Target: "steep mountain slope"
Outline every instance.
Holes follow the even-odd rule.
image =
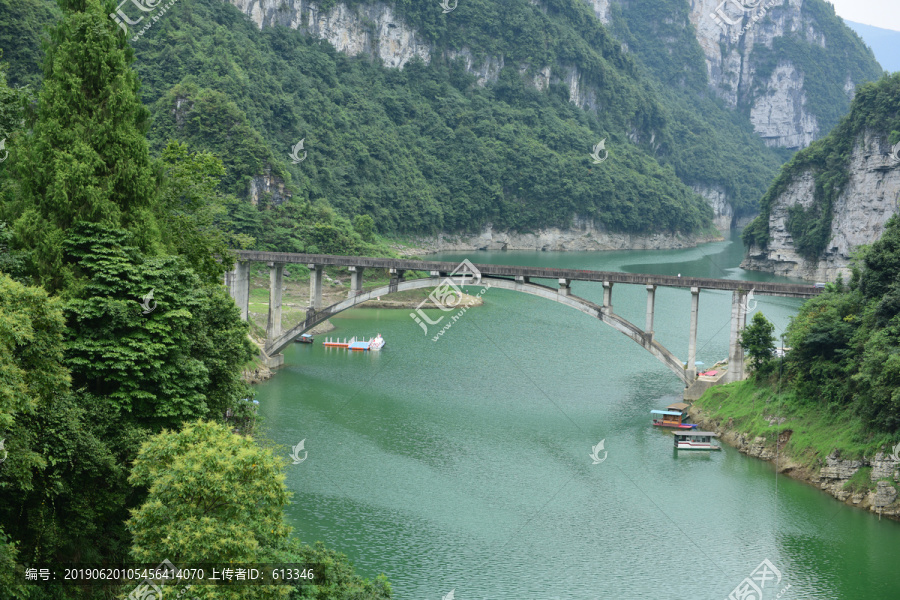
[[[831,5],[822,0],[587,0],[601,20],[666,83],[700,90],[706,86],[729,106],[748,116],[757,132],[770,146],[798,149],[830,130],[847,110],[856,85],[879,78],[882,70],[867,47],[836,15]]]
[[[749,115],[756,131],[769,145],[795,149],[804,147],[833,128],[847,111],[856,87],[881,76],[882,70],[865,44],[834,12],[833,6],[821,0],[690,0],[690,17],[705,55],[712,89],[731,106]]]
[[[494,100],[500,99],[495,92],[517,78],[516,84],[567,100],[596,117],[604,130],[597,141],[614,132],[626,144],[637,146],[663,164],[671,164],[680,179],[705,196],[716,211],[716,224],[724,230],[731,226],[736,216],[753,214],[757,200],[779,160],[778,154],[763,150],[745,120],[711,98],[668,88],[620,48],[620,44],[603,28],[591,10],[579,1],[558,0],[536,6],[524,0],[465,3],[446,15],[429,3],[398,2],[390,4],[367,2],[319,3],[297,0],[278,3],[256,0],[233,0],[265,34],[271,28],[289,27],[325,39],[347,55],[370,55],[389,68],[405,67],[411,60],[420,59],[433,69],[462,68],[476,79],[471,93],[493,92]],[[702,54],[695,56],[702,71]]]
[[[744,240],[750,249],[742,267],[811,279],[832,280],[840,274],[846,276],[853,252],[859,245],[872,243],[879,238],[889,217],[897,212],[900,199],[900,73],[861,87],[852,104],[850,113],[830,134],[799,153],[787,164],[761,202],[761,214],[744,232]]]
[[[438,2],[334,0],[196,0],[178,3],[129,30],[146,99],[155,114],[151,142],[157,152],[170,137],[216,153],[228,167],[228,190],[263,206],[291,198],[330,203],[347,216],[371,214],[381,232],[434,233],[441,231],[535,231],[554,226],[578,236],[591,231],[652,235],[709,231],[710,216],[721,230],[756,212],[757,202],[785,156],[784,150],[766,148],[751,126],[754,95],[717,98],[709,90],[722,88],[702,43],[704,27],[693,24],[698,8],[682,0],[650,0],[632,5],[580,0],[467,0],[445,14]],[[867,75],[864,63],[838,84],[823,78],[827,98]],[[834,36],[827,50],[852,57],[836,68],[856,65],[857,51]],[[288,153],[302,138],[309,158],[293,163]],[[34,70],[23,60],[16,59],[10,76]],[[605,147],[596,163],[589,153],[603,139]],[[25,0],[30,6],[51,6],[51,0]],[[752,29],[767,27],[764,19]]]
[[[900,31],[886,29],[849,21],[844,22],[856,32],[873,51],[876,58],[884,69],[890,72],[900,71]]]

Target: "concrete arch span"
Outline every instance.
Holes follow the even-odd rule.
[[[509,279],[482,276],[482,283],[494,288],[525,293],[560,303],[601,321],[612,327],[648,351],[668,368],[687,386],[691,384],[691,378],[680,361],[665,347],[653,340],[653,336],[606,308],[579,297],[562,293],[558,289],[533,283],[521,282]],[[399,282],[362,292],[309,315],[307,319],[275,339],[266,343],[265,352],[269,357],[279,354],[299,336],[333,316],[370,300],[398,292],[440,286],[446,279],[442,277],[431,277]]]

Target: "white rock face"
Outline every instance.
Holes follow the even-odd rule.
[[[593,9],[597,18],[601,20],[604,24],[608,24],[610,21],[610,0],[585,0]]]
[[[755,73],[747,60],[756,44],[771,48],[774,39],[805,27],[807,42],[825,47],[827,41],[822,33],[815,30],[813,23],[803,20],[800,10],[805,0],[690,0],[690,20],[694,24],[698,41],[705,55],[711,87],[733,108],[741,103],[750,105],[752,121],[756,130],[768,145],[800,149],[810,144],[820,133],[816,117],[807,111],[803,76],[792,63],[786,61],[779,64],[769,79],[760,86]],[[848,73],[848,81],[844,88],[849,98],[853,95],[854,87]]]
[[[777,274],[817,281],[834,281],[840,273],[846,281],[849,277],[850,255],[860,245],[873,243],[882,235],[886,221],[897,211],[900,194],[900,162],[890,156],[890,145],[884,137],[866,132],[853,150],[850,163],[850,180],[832,208],[834,216],[831,228],[831,239],[823,256],[817,261],[809,261],[800,256],[795,249],[792,237],[787,229],[788,209],[794,205],[808,207],[813,203],[814,183],[812,173],[806,172],[797,177],[785,191],[774,201],[769,220],[770,239],[767,250],[752,246],[741,266],[747,269],[773,272]]]
[[[666,249],[691,247],[701,243],[722,238],[710,237],[684,236],[677,234],[659,234],[643,235],[611,233],[594,225],[591,220],[575,217],[570,227],[565,229],[552,227],[540,229],[534,232],[522,233],[511,231],[495,231],[490,224],[480,234],[462,235],[440,234],[436,236],[421,236],[414,239],[415,244],[427,252],[456,251],[495,250],[587,251],[630,249]]]
[[[366,54],[379,57],[387,67],[401,68],[416,55],[428,63],[431,57],[431,48],[417,33],[394,15],[391,6],[379,2],[351,8],[339,3],[327,12],[321,11],[317,3],[306,0],[228,0],[251,19],[259,27],[279,25],[303,30],[319,38],[329,41],[337,50],[352,55]]]
[[[790,62],[781,62],[776,68],[766,85],[766,93],[758,97],[751,109],[750,118],[755,130],[765,141],[768,146],[803,148],[809,145],[815,139],[819,129],[816,118],[805,110],[806,97],[803,86],[804,77]]]
[[[250,188],[249,192],[251,203],[255,206],[257,206],[263,194],[270,194],[272,204],[279,205],[292,197],[291,193],[285,190],[285,183],[283,179],[272,174],[268,167],[264,174],[253,177],[250,182]]]
[[[728,201],[728,196],[725,190],[720,186],[714,186],[692,185],[694,192],[705,198],[713,209],[714,213],[713,222],[717,229],[724,234],[732,228],[734,224],[734,211],[732,206]]]

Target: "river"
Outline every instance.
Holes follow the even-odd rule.
[[[682,384],[661,362],[611,327],[562,305],[520,293],[489,288],[482,307],[470,309],[435,342],[410,317],[408,310],[354,309],[334,318],[335,336],[384,336],[388,345],[379,353],[350,353],[314,345],[295,344],[285,352],[286,365],[258,389],[264,436],[286,450],[304,439],[308,460],[287,466],[287,485],[295,494],[287,513],[298,537],[309,544],[317,540],[348,555],[363,576],[388,575],[398,600],[439,600],[452,591],[454,600],[724,599],[767,559],[775,569],[763,588],[763,599],[888,599],[900,597],[900,525],[843,504],[815,488],[776,474],[773,466],[727,447],[717,453],[674,453],[671,434],[649,426],[649,411],[681,398]],[[738,237],[685,250],[588,253],[514,252],[443,254],[428,259],[681,275],[762,281],[791,281],[737,268],[743,251]],[[708,365],[727,357],[731,293],[704,290],[701,294],[697,359]],[[682,360],[687,360],[690,291],[660,288],[656,295],[655,338]],[[614,311],[642,327],[647,296],[643,286],[616,285],[613,290]],[[757,307],[782,331],[801,303],[797,299],[757,297]],[[571,293],[601,303],[602,285],[575,281]],[[590,451],[603,440],[597,465]]]

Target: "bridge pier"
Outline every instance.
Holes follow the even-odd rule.
[[[610,314],[613,312],[612,301],[612,292],[613,282],[607,281],[602,281],[603,291],[603,302],[602,309],[606,314]]]
[[[559,283],[558,294],[562,296],[569,296],[571,289],[571,280],[569,279],[560,278],[558,281]]]
[[[282,304],[283,282],[284,263],[275,263],[269,262],[270,272],[269,306],[267,324],[267,340],[273,340],[280,336],[282,332]]]
[[[645,336],[648,342],[652,342],[653,337],[654,315],[656,285],[646,285],[647,295],[647,306],[646,313]]]
[[[696,351],[697,337],[700,287],[691,287],[691,310],[688,359],[686,369],[690,382],[696,378],[697,371],[696,366]]]
[[[318,312],[323,308],[322,291],[324,265],[308,264],[310,272],[310,307],[313,311]]]
[[[389,286],[389,293],[397,293],[400,281],[402,281],[405,273],[405,270],[393,268],[389,268],[389,272],[391,276]]]
[[[237,260],[233,270],[225,273],[225,285],[241,312],[241,319],[247,321],[249,313],[249,276],[250,262]]]
[[[729,362],[728,371],[726,375],[727,382],[741,381],[745,378],[744,369],[744,352],[740,342],[740,335],[746,324],[746,314],[745,309],[747,292],[740,289],[733,292],[732,303],[732,316],[729,353]]]
[[[350,273],[351,287],[347,297],[354,297],[360,295],[363,289],[363,279],[364,267],[349,266]]]

